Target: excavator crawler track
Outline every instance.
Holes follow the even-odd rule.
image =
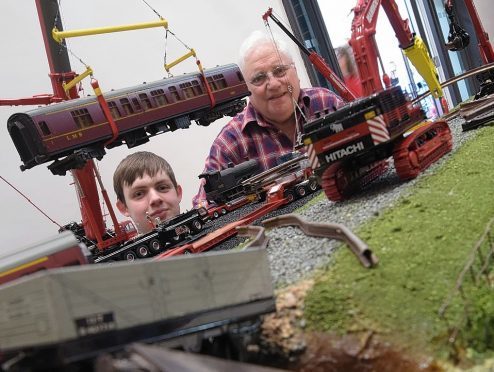
[[[453,142],[450,129],[445,120],[439,120],[419,127],[401,141],[397,142],[393,150],[393,155],[396,171],[401,180],[413,179],[432,164],[446,154],[452,150]]]
[[[328,199],[332,201],[341,201],[346,199],[360,190],[368,184],[386,172],[388,168],[388,164],[387,160],[381,160],[359,168],[355,169],[340,162],[332,164],[323,173],[321,179],[321,185]]]

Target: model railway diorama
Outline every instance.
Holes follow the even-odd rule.
[[[393,158],[397,174],[403,180],[412,179],[451,150],[453,144],[450,130],[445,120],[428,121],[421,106],[410,101],[399,87],[381,86],[375,46],[371,39],[377,16],[375,6],[384,6],[400,41],[400,47],[417,59],[420,70],[439,99],[442,94],[436,72],[424,47],[400,19],[394,1],[359,1],[352,27],[352,40],[359,68],[366,78],[363,82],[366,97],[355,99],[318,55],[308,51],[284,28],[348,103],[333,113],[307,120],[303,125],[303,146],[281,158],[275,167],[262,172],[255,158],[225,169],[201,173],[208,204],[187,211],[166,221],[157,221],[150,232],[139,235],[131,221],[117,222],[93,160],[101,160],[108,149],[125,144],[130,148],[144,144],[153,136],[178,129],[188,129],[192,120],[204,127],[222,116],[234,116],[244,108],[249,91],[238,66],[229,64],[105,93],[81,98],[58,95],[76,74],[70,70],[66,51],[60,52],[48,26],[56,18],[57,28],[62,30],[57,3],[37,0],[43,34],[50,45],[48,54],[54,91],[47,106],[14,114],[8,119],[7,128],[21,160],[23,171],[45,163],[54,175],[65,175],[68,170],[73,173],[78,194],[87,196],[79,201],[84,221],[65,224],[57,236],[0,258],[0,306],[4,315],[0,320],[0,363],[22,357],[17,364],[22,369],[37,359],[58,366],[93,357],[103,352],[117,350],[134,341],[162,342],[166,345],[183,346],[191,334],[200,334],[200,340],[228,331],[229,326],[246,320],[255,321],[260,315],[275,311],[273,287],[266,250],[260,247],[231,252],[212,252],[202,255],[238,233],[238,228],[260,220],[269,213],[322,188],[329,200],[336,202],[349,198],[386,171],[388,159]],[[254,207],[235,221],[212,230],[213,220],[247,205]],[[110,210],[114,228],[108,228],[99,205],[98,184]],[[270,10],[262,17],[279,23]],[[40,97],[18,102],[36,103]],[[372,256],[368,268],[378,262]]]

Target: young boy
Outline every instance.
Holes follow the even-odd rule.
[[[114,189],[117,196],[116,206],[123,215],[131,217],[139,233],[143,234],[151,231],[156,224],[178,215],[180,211],[180,204],[182,197],[182,188],[177,183],[173,170],[167,161],[154,153],[142,151],[131,154],[122,160],[115,171],[113,178]]]

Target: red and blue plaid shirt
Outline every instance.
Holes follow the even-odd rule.
[[[226,169],[229,163],[235,165],[251,159],[258,159],[261,172],[277,165],[277,159],[283,154],[293,151],[293,140],[289,138],[262,117],[249,102],[243,111],[234,117],[221,131],[213,143],[205,163],[204,173],[210,171]],[[333,111],[344,105],[345,101],[328,89],[318,87],[301,89],[298,105],[308,120],[321,116]],[[202,181],[199,192],[193,199],[193,205],[207,205],[206,196],[203,185],[205,180]],[[303,123],[303,116],[298,112],[298,121],[301,130]]]

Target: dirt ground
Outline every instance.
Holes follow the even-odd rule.
[[[396,347],[384,341],[377,335],[370,332],[364,333],[349,334],[341,336],[306,330],[306,326],[304,318],[304,300],[307,293],[313,285],[312,281],[308,280],[286,288],[277,293],[276,312],[265,317],[262,327],[262,337],[263,349],[276,357],[278,367],[296,371],[309,371],[313,372],[324,371],[400,371],[404,372],[427,371],[439,371],[444,370],[436,362],[425,357],[410,356]]]

